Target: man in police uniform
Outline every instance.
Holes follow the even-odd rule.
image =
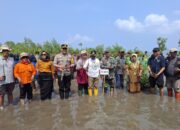
[[[66,44],[62,44],[61,46],[61,50],[60,54],[57,54],[54,59],[54,65],[57,71],[58,79],[59,91],[61,100],[62,99],[68,99],[70,94],[71,78],[71,69],[74,65],[72,56],[68,53],[68,45]]]
[[[106,50],[104,54],[104,56],[101,61],[101,68],[104,69],[109,69],[109,75],[105,77],[105,80],[106,84],[104,89],[105,91],[106,94],[107,92],[108,87],[107,89],[107,84],[110,88],[110,91],[111,95],[113,94],[114,90],[114,82],[115,68],[115,60],[114,58],[110,56],[110,54],[109,50]]]

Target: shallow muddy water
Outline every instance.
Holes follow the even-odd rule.
[[[72,87],[75,92],[70,99],[64,101],[60,100],[58,94],[53,94],[53,99],[50,101],[40,102],[38,93],[35,94],[33,102],[23,107],[18,103],[18,88],[14,90],[15,96],[15,105],[10,106],[6,106],[4,110],[0,112],[0,130],[180,130],[180,101],[165,96],[162,98],[157,95],[150,94],[142,92],[138,94],[130,94],[125,90],[116,90],[114,96],[112,97],[108,95],[102,96],[101,94],[97,97],[92,97],[84,96],[80,97],[77,95],[76,88]],[[57,88],[54,89],[57,91]]]

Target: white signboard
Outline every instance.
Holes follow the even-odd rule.
[[[100,75],[109,75],[109,69],[100,69]]]

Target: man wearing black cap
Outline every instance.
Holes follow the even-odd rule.
[[[149,80],[151,88],[151,91],[154,91],[156,84],[160,90],[160,96],[163,96],[164,94],[163,85],[164,87],[164,75],[165,65],[165,61],[164,57],[161,53],[159,48],[154,48],[153,51],[153,55],[149,58],[148,63],[148,68],[150,75]]]
[[[61,53],[56,55],[54,59],[54,65],[57,71],[58,79],[59,91],[61,100],[62,99],[68,99],[70,94],[71,78],[71,67],[75,66],[74,65],[72,58],[72,56],[68,53],[67,49],[68,51],[68,45],[66,44],[62,44],[61,47]]]
[[[88,78],[88,92],[89,96],[92,96],[94,92],[94,96],[98,96],[98,88],[99,76],[100,66],[100,62],[98,58],[96,58],[96,51],[94,50],[92,51],[91,52],[91,56],[85,63],[83,67],[83,68],[87,70]]]

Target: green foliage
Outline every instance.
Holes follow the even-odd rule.
[[[141,78],[141,86],[142,88],[147,87],[149,87],[149,80],[148,76],[149,78],[148,66],[147,61],[148,63],[148,57],[146,56],[142,59],[141,64],[143,68],[143,70]]]
[[[37,43],[33,42],[30,38],[24,38],[24,41],[16,43],[12,41],[9,41],[5,42],[11,49],[12,47],[12,53],[17,54],[21,53],[22,52],[27,52],[33,54],[39,53],[40,52],[44,50],[53,55],[59,53],[60,51],[60,44],[54,39],[53,39],[50,41],[46,41],[42,44]],[[100,44],[98,45],[94,48],[88,48],[86,49],[89,54],[92,50],[96,50],[97,52],[97,56],[98,58],[102,58],[103,54],[105,50],[105,49],[109,49],[110,52],[112,56],[117,56],[118,52],[123,50],[124,52],[125,50],[125,49],[117,43],[107,48],[105,48],[103,44]],[[83,43],[79,43],[79,47],[81,48],[75,48],[69,47],[69,52],[72,54],[79,54],[82,48]]]
[[[97,56],[98,58],[102,58],[102,55],[104,51],[104,45],[103,44],[101,45],[97,45],[95,49],[97,52]]]
[[[157,42],[158,46],[161,51],[162,52],[168,49],[166,47],[167,38],[158,37],[157,40]]]
[[[143,88],[150,87],[149,82],[149,77],[147,73],[143,73],[141,77],[141,81],[140,81],[142,89]]]
[[[113,45],[110,47],[105,48],[108,49],[110,52],[112,56],[117,56],[119,51],[125,51],[125,49],[117,43]]]

